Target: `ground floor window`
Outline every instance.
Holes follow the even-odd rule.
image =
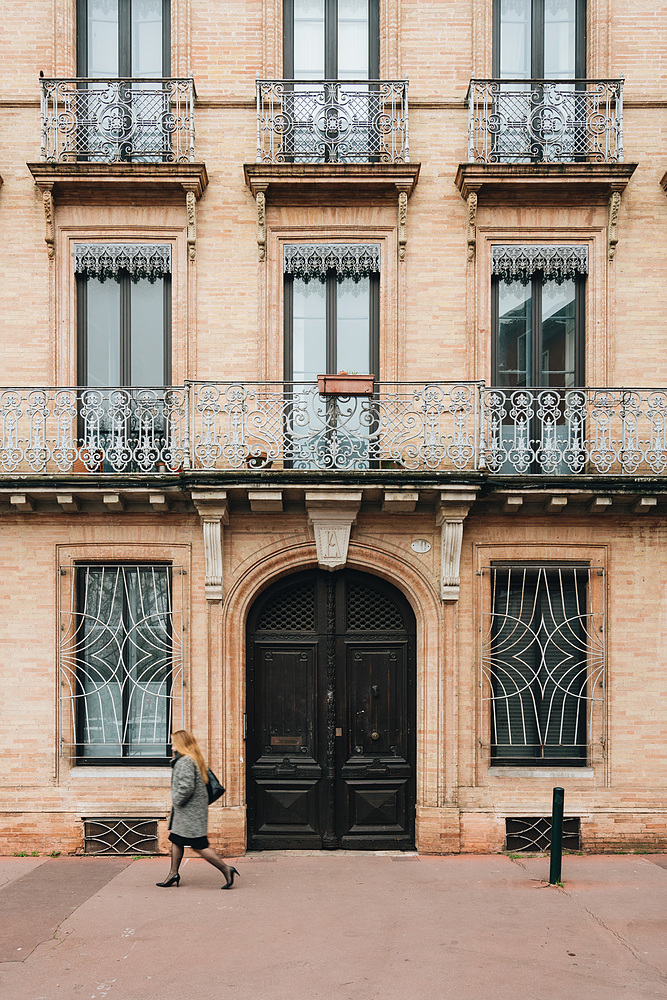
[[[174,724],[182,724],[174,709],[182,703],[181,611],[174,611],[174,567],[164,564],[78,564],[73,571],[70,614],[61,611],[61,683],[71,698],[71,720],[63,719],[65,727],[71,724],[71,741],[79,763],[166,763],[170,756],[170,733]]]
[[[581,565],[527,565],[507,564],[492,566],[484,572],[484,615],[481,669],[483,715],[482,726],[489,743],[491,765],[543,765],[574,766],[587,764],[593,737],[605,739],[601,721],[604,707],[604,634],[602,616],[593,608],[593,573],[603,572]]]

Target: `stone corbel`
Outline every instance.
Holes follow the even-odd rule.
[[[473,263],[476,253],[476,225],[477,203],[477,191],[471,190],[467,197],[467,230],[466,234],[467,242],[467,263]]]
[[[608,235],[608,258],[611,263],[614,260],[618,241],[617,229],[618,219],[621,201],[621,194],[620,190],[612,190],[609,200],[608,207],[607,233]]]
[[[49,260],[55,260],[55,230],[53,190],[52,186],[43,186],[42,191],[43,202],[45,217],[45,240],[47,247],[47,251]]]
[[[405,260],[407,240],[407,215],[408,193],[408,189],[399,189],[398,198],[398,256],[400,261]]]
[[[313,528],[316,546],[318,565],[323,569],[334,571],[342,568],[346,565],[352,524],[355,522],[363,494],[359,491],[325,490],[307,492],[305,498],[308,522]]]
[[[459,597],[460,583],[460,563],[463,535],[463,523],[477,495],[478,487],[454,487],[441,492],[436,517],[436,523],[441,529],[441,600],[446,601],[457,601]]]
[[[258,189],[255,196],[256,200],[257,214],[257,233],[258,255],[259,261],[265,261],[266,257],[266,186]]]
[[[186,190],[187,233],[187,238],[188,256],[190,261],[196,261],[196,196],[194,190]]]
[[[226,491],[203,492],[193,493],[193,501],[201,520],[203,530],[205,563],[205,596],[207,601],[221,601],[223,594],[223,526],[229,524],[227,495]]]

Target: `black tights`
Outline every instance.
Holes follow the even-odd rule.
[[[201,857],[223,873],[226,882],[230,882],[231,874],[229,866],[224,862],[213,848],[209,847],[202,849],[191,848]],[[184,848],[171,841],[171,865],[169,879],[178,873],[180,864],[182,860],[184,852]]]

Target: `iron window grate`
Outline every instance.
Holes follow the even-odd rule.
[[[143,818],[93,818],[84,820],[84,854],[89,855],[120,855],[135,854],[152,855],[158,853],[158,820]]]
[[[506,837],[505,850],[513,852],[547,852],[551,848],[552,822],[551,817],[507,817],[506,822]],[[580,850],[580,817],[575,817],[564,818],[563,825],[563,849],[575,851]]]

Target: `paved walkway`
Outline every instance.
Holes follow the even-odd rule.
[[[0,997],[4,1000],[359,1000],[609,1000],[667,998],[667,857],[637,855],[565,857],[563,889],[546,885],[548,858],[513,860],[504,856],[419,857],[338,853],[328,854],[253,854],[237,861],[241,876],[232,891],[221,893],[218,873],[199,859],[186,860],[181,887],[166,890],[153,887],[167,872],[167,859],[0,858]]]

